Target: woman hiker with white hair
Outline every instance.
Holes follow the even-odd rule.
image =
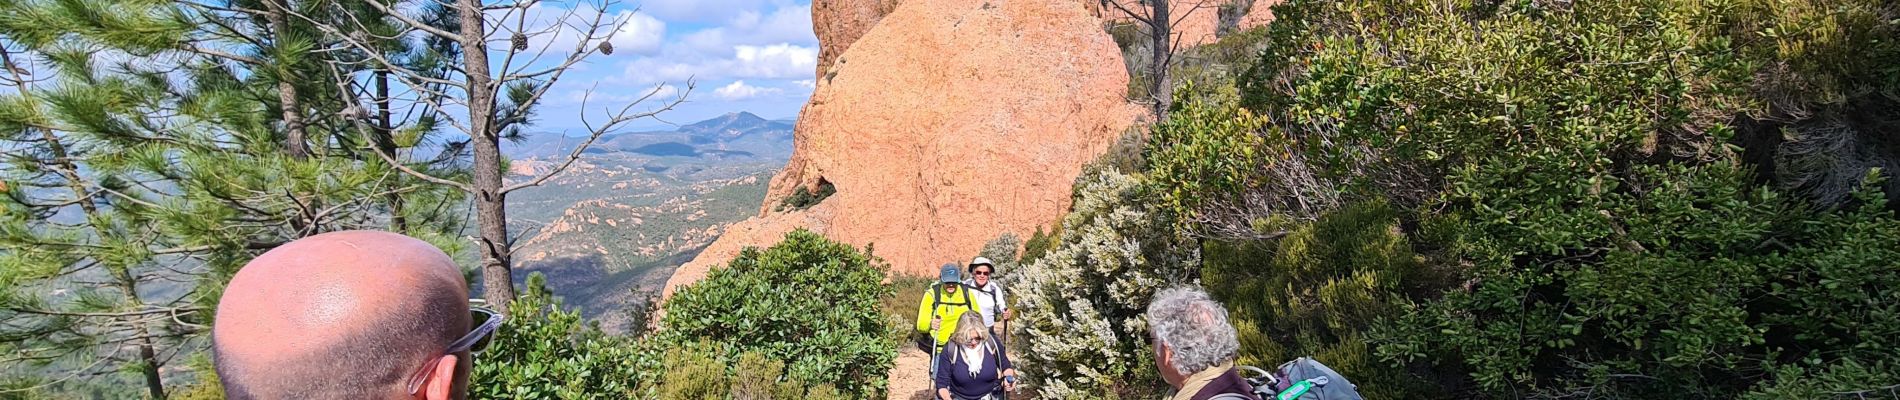
[[[935,372],[936,396],[939,400],[1000,400],[1005,392],[1014,390],[1016,371],[997,343],[993,340],[977,313],[964,313],[959,319],[950,344],[937,356],[938,367]]]
[[[1163,379],[1178,392],[1171,400],[1243,399],[1258,400],[1252,385],[1235,370],[1234,362],[1239,348],[1236,331],[1229,322],[1225,308],[1200,289],[1189,287],[1177,287],[1164,290],[1155,296],[1146,310],[1155,350],[1156,365]]]

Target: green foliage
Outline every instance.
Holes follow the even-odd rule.
[[[1284,132],[1288,147],[1355,198],[1390,198],[1416,228],[1410,247],[1459,270],[1464,285],[1401,313],[1389,324],[1373,324],[1365,339],[1388,362],[1425,362],[1437,370],[1465,374],[1478,392],[1501,397],[1730,398],[1780,377],[1827,373],[1819,370],[1782,372],[1787,366],[1892,365],[1892,335],[1865,332],[1900,332],[1891,286],[1900,276],[1888,260],[1898,255],[1894,218],[1879,195],[1868,189],[1833,211],[1776,191],[1753,169],[1784,166],[1744,156],[1754,151],[1782,161],[1799,157],[1786,146],[1759,146],[1737,131],[1736,122],[1763,115],[1794,120],[1858,109],[1835,102],[1838,76],[1884,76],[1892,44],[1865,39],[1893,32],[1865,21],[1892,20],[1892,9],[1872,1],[1625,1],[1438,4],[1379,0],[1324,2],[1295,0],[1277,8],[1268,49],[1243,81],[1243,102]],[[1846,103],[1888,101],[1892,80],[1856,78],[1869,88]],[[1877,186],[1868,168],[1843,162],[1827,173],[1852,175],[1856,186]],[[1763,24],[1798,24],[1801,38],[1764,40]],[[1834,131],[1779,130],[1797,144]],[[1854,151],[1880,151],[1878,142],[1834,140]],[[1815,114],[1784,113],[1793,103]],[[1450,382],[1446,389],[1460,391],[1466,382]],[[1765,17],[1766,10],[1797,16]],[[1828,44],[1852,42],[1855,50]]]
[[[986,243],[977,255],[990,259],[996,266],[998,271],[1004,270],[1003,265],[1013,265],[1018,262],[1019,254],[1018,249],[1022,247],[1022,240],[1013,233],[1003,233],[996,238]]]
[[[665,315],[653,339],[665,346],[708,339],[722,355],[758,352],[781,358],[787,363],[786,377],[795,381],[832,383],[852,397],[879,396],[885,389],[885,375],[896,353],[888,338],[889,328],[879,300],[891,294],[891,288],[882,283],[888,267],[874,256],[801,229],[788,234],[783,241],[767,249],[748,248],[722,268],[714,268],[703,281],[679,289],[665,305]]]
[[[1154,209],[1153,195],[1138,178],[1109,170],[1089,172],[1079,179],[1073,211],[1065,217],[1052,248],[1016,272],[1010,298],[1018,312],[1018,334],[1011,339],[1025,343],[1012,358],[1026,371],[1041,398],[1059,399],[1151,397],[1160,393],[1161,382],[1156,375],[1144,311],[1153,294],[1166,286],[1190,281],[1196,256],[1178,251],[1188,247],[1164,210]]]
[[[546,399],[574,399],[608,397],[633,398],[639,385],[638,371],[652,356],[630,340],[606,335],[584,322],[578,311],[563,310],[562,303],[547,290],[545,277],[537,272],[529,276],[521,293],[512,306],[512,313],[496,333],[488,349],[475,360],[469,387],[471,398]]]
[[[1024,244],[1022,253],[1019,262],[1026,265],[1034,262],[1038,259],[1047,254],[1055,245],[1060,233],[1060,226],[1058,225],[1054,231],[1045,233],[1043,228],[1039,227]]]
[[[696,345],[676,346],[670,348],[665,352],[662,382],[659,387],[659,398],[663,400],[694,400],[726,398],[730,393],[730,384],[725,365],[720,361],[711,345],[703,342]]]
[[[804,389],[792,382],[782,380],[784,365],[783,361],[773,360],[758,352],[745,352],[739,356],[732,380],[731,395],[734,400],[754,400],[787,399],[802,397]]]
[[[805,209],[815,205],[837,192],[835,186],[829,182],[821,180],[818,186],[818,190],[814,192],[807,188],[802,186],[796,189],[793,194],[785,198],[777,209],[779,211],[788,211]]]
[[[1428,382],[1398,367],[1381,361],[1374,353],[1364,333],[1377,321],[1405,311],[1413,298],[1423,297],[1443,288],[1399,228],[1398,212],[1386,204],[1375,202],[1345,207],[1306,224],[1262,220],[1260,231],[1286,233],[1278,239],[1242,241],[1207,241],[1201,278],[1210,293],[1227,305],[1242,346],[1238,364],[1271,367],[1302,356],[1312,356],[1350,378],[1368,398],[1417,398],[1434,396]]]
[[[1900,370],[1895,368],[1890,360],[1870,365],[1866,365],[1848,358],[1834,365],[1785,365],[1771,372],[1774,377],[1771,382],[1740,397],[1746,400],[1808,399],[1851,399],[1888,397],[1900,392]]]
[[[1250,185],[1249,178],[1272,156],[1265,154],[1267,139],[1260,135],[1265,121],[1239,106],[1237,92],[1231,87],[1216,87],[1208,97],[1194,96],[1200,92],[1192,81],[1176,91],[1175,109],[1166,121],[1155,126],[1145,156],[1149,169],[1149,180],[1164,192],[1165,206],[1177,215],[1194,216],[1212,197],[1238,194]]]
[[[8,354],[0,368],[48,377],[77,377],[55,386],[71,397],[129,398],[136,381],[153,397],[191,377],[175,364],[202,350],[215,304],[228,277],[257,253],[285,242],[321,232],[360,229],[398,230],[456,252],[460,220],[451,217],[462,198],[459,190],[418,185],[380,160],[372,161],[338,124],[313,124],[301,143],[313,149],[309,154],[291,155],[284,115],[336,115],[349,105],[325,79],[303,79],[334,72],[336,54],[314,54],[304,31],[261,40],[268,28],[253,21],[228,22],[227,17],[176,2],[0,1],[0,40],[8,44],[0,78],[0,147],[9,149],[0,164],[0,191],[0,305],[0,351]],[[280,104],[285,83],[297,88],[297,108]],[[454,175],[456,168],[418,163],[417,168]],[[80,394],[94,386],[121,389]],[[432,207],[400,208],[403,201]],[[400,216],[417,223],[394,224]]]
[[[894,274],[889,279],[892,291],[881,300],[881,308],[888,326],[888,337],[895,346],[914,345],[913,339],[921,338],[923,334],[915,329],[915,322],[918,299],[918,294],[923,293],[938,282],[937,277]]]

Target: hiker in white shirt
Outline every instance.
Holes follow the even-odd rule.
[[[964,285],[972,289],[977,310],[982,315],[984,326],[994,328],[998,322],[1009,320],[1013,313],[1008,307],[1003,289],[993,278],[995,271],[994,262],[984,257],[977,257],[967,266],[972,279],[963,281]]]

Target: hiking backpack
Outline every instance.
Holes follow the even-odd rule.
[[[1335,371],[1317,361],[1307,357],[1302,357],[1281,365],[1277,370],[1271,372],[1248,366],[1237,367],[1254,376],[1246,377],[1247,382],[1255,388],[1255,394],[1263,400],[1363,400],[1352,383]],[[1243,400],[1245,396],[1230,394],[1225,394],[1212,398],[1216,400]]]

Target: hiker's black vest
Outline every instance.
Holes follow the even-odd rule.
[[[939,285],[932,288],[933,298],[931,310],[933,314],[938,312],[941,305],[963,305],[970,311],[977,311],[973,299],[969,294],[973,289],[960,283],[956,283],[962,288],[958,291],[962,296],[962,303],[952,303],[944,301],[943,285]]]

